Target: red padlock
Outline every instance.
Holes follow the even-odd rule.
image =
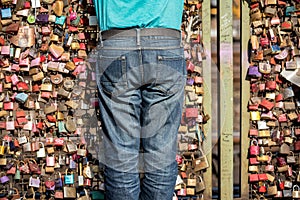
[[[87,178],[85,179],[84,180],[84,185],[87,186],[91,186],[91,180]]]
[[[284,190],[284,183],[285,182],[281,181],[281,179],[277,180],[279,181],[279,186],[280,190]]]
[[[251,146],[249,147],[249,151],[250,155],[259,155],[259,151],[260,153],[259,149],[258,142],[257,140],[253,138],[251,141]]]
[[[182,156],[181,156],[177,154],[176,156],[176,160],[178,165],[182,163],[183,159]]]
[[[266,186],[265,185],[265,184],[259,187],[259,193],[265,193],[267,190]]]

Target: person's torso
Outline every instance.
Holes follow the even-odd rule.
[[[182,16],[183,6],[183,0],[94,0],[95,7],[97,15],[98,22],[100,26],[101,31],[112,29],[132,28],[136,27],[141,28],[168,28],[180,30]]]

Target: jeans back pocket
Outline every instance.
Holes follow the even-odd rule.
[[[128,86],[127,85],[127,74],[126,76],[127,69],[126,60],[126,56],[122,55],[121,56],[115,57],[100,56],[99,62],[100,82],[102,89],[107,92],[111,94],[112,94],[121,89],[123,89]]]

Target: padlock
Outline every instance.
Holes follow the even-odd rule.
[[[187,187],[186,190],[186,194],[189,195],[193,195],[191,196],[195,195],[195,188],[191,187],[193,188],[190,187]]]
[[[45,91],[52,92],[53,90],[53,86],[52,86],[50,78],[47,77],[42,80],[41,91]]]
[[[172,200],[178,200],[178,198],[176,194],[177,193],[173,193],[173,195]]]
[[[27,120],[27,123],[23,126],[23,130],[32,131],[33,124],[32,117],[29,115],[26,116]]]
[[[49,154],[53,154],[55,151],[54,147],[50,146],[51,147],[47,147],[47,153]]]
[[[30,141],[26,142],[25,144],[23,144],[22,148],[23,146],[23,152],[31,152],[32,151],[31,146],[31,142]]]
[[[71,108],[75,110],[78,108],[79,104],[77,103],[73,100],[69,100],[65,102],[65,104],[66,106]]]
[[[21,145],[25,144],[26,142],[27,144],[27,138],[24,134],[22,135],[19,134],[18,139],[18,143]]]
[[[293,185],[293,182],[290,180],[285,180],[284,183],[284,187],[287,188],[291,189]]]
[[[205,190],[206,186],[205,188],[205,184],[201,176],[197,176],[197,180],[199,179],[199,182],[198,180],[196,184],[196,193],[198,193],[204,190]]]
[[[181,183],[181,188],[177,191],[177,195],[180,196],[186,196],[187,195],[186,186],[184,183],[182,185]]]
[[[61,166],[67,165],[66,164],[66,160],[64,159],[66,159],[65,155],[63,155],[59,154],[59,160],[58,161]]]
[[[54,155],[51,156],[47,155],[46,160],[46,166],[50,167],[54,167],[55,165],[55,159]]]
[[[300,197],[300,189],[298,185],[295,185],[293,186],[292,197],[295,198],[299,199]]]
[[[4,110],[11,111],[12,111],[14,107],[13,102],[7,101],[9,102],[3,102],[3,106]]]
[[[188,176],[187,182],[187,186],[196,187],[196,185],[197,181],[195,177],[194,179],[194,176],[191,172]]]
[[[72,79],[68,78],[66,78],[63,83],[63,87],[67,90],[69,91],[73,89],[75,85],[74,81]]]
[[[46,154],[44,144],[43,142],[39,142],[39,149],[36,153],[38,158],[42,158],[46,157]]]
[[[79,162],[79,171],[78,180],[78,184],[79,186],[83,186],[84,184],[84,178],[82,174],[82,164],[83,163]]]
[[[92,179],[94,177],[93,170],[92,170],[90,165],[88,161],[87,164],[84,168],[83,171],[83,175],[85,178]]]
[[[9,118],[11,117],[7,116],[6,121],[6,129],[7,131],[11,131],[15,129],[15,124],[13,116],[12,118],[11,116],[12,120],[9,120]]]
[[[72,156],[70,156],[69,163],[69,168],[72,169],[76,169],[77,167],[77,162],[76,164],[75,160],[73,160]]]
[[[2,141],[2,145],[0,147],[0,155],[4,155],[5,153],[5,149],[6,149],[5,145],[5,141]]]
[[[77,151],[77,155],[85,157],[87,152],[86,147],[86,145],[84,144],[79,144],[78,147]]]
[[[92,186],[92,182],[91,179],[84,179],[84,186],[88,186],[88,187]]]
[[[278,185],[281,191],[282,190],[284,189],[284,183],[279,177],[278,181]]]
[[[67,118],[66,122],[65,127],[67,130],[67,131],[71,133],[76,131],[76,123],[73,117],[71,116],[67,116]]]
[[[61,188],[63,185],[61,174],[60,172],[56,172],[55,175],[55,187],[57,188]]]
[[[18,166],[16,169],[16,170],[14,178],[16,180],[20,180],[21,178],[21,174]]]
[[[10,180],[8,176],[4,174],[6,173],[2,172],[1,171],[0,178],[0,182],[3,184],[9,182],[9,180]]]
[[[60,146],[61,148],[64,144],[64,139],[62,138],[55,138],[54,141],[54,145],[56,146]]]
[[[40,149],[40,145],[38,140],[34,139],[31,143],[31,150],[34,152],[38,151]]]
[[[6,8],[2,8],[1,11],[1,15],[2,19],[7,19],[12,17],[12,11],[10,7]]]
[[[59,121],[57,122],[58,126],[58,132],[61,133],[66,133],[69,132],[65,129],[65,125],[64,121]]]
[[[16,84],[20,81],[17,75],[15,74],[14,73],[11,77],[11,80],[13,85],[18,85]],[[2,49],[1,48],[1,50],[2,50]]]
[[[41,187],[40,186],[40,181],[39,177],[33,178],[32,175],[29,179],[29,186],[37,188]]]
[[[64,183],[67,184],[74,184],[74,175],[72,171],[70,173],[69,171],[71,170],[67,169],[66,169],[64,177]]]

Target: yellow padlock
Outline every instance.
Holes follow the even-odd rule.
[[[4,155],[5,153],[5,143],[6,142],[2,141],[2,145],[0,147],[0,155]]]
[[[256,121],[260,120],[260,112],[258,111],[251,111],[250,113],[250,117],[252,121]]]

